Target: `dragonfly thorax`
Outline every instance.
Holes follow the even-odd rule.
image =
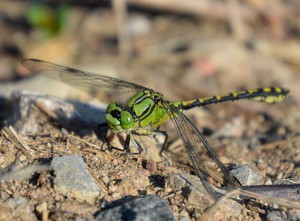
[[[169,119],[168,115],[165,109],[161,105],[162,95],[158,93],[155,93],[151,90],[143,90],[136,94],[136,95],[129,99],[125,107],[123,107],[115,103],[109,104],[106,110],[105,118],[108,124],[109,129],[114,133],[120,133],[127,130],[138,128],[143,128],[149,126],[156,127],[160,125]]]
[[[125,129],[131,129],[134,125],[134,117],[130,110],[128,108],[124,108],[120,106],[115,103],[110,103],[112,104],[109,104],[106,110],[105,118],[108,124],[109,129],[114,133],[120,133]]]

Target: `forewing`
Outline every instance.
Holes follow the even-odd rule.
[[[86,92],[92,96],[96,97],[107,103],[114,102],[118,103],[123,104],[132,96],[138,92],[145,89],[143,86],[104,75],[87,72],[72,68],[62,66],[58,65],[48,62],[40,60],[34,59],[25,59],[21,62],[23,66],[34,73],[42,75],[52,79],[57,80],[70,85],[81,90]]]
[[[197,175],[201,180],[204,186],[208,192],[211,196],[216,197],[215,186],[212,186],[212,182],[208,179],[211,178],[216,182],[220,184],[225,187],[229,187],[229,189],[243,188],[239,182],[219,159],[216,153],[194,124],[176,107],[171,103],[163,100],[162,105],[168,110],[169,115],[173,122],[191,160]]]

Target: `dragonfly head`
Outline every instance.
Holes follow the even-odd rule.
[[[108,105],[106,111],[105,118],[108,124],[109,129],[114,133],[120,133],[125,129],[131,129],[134,125],[134,119],[130,111],[123,108],[115,103],[112,103]]]

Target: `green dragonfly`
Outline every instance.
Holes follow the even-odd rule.
[[[270,103],[280,102],[289,96],[290,93],[288,89],[277,87],[272,87],[241,91],[207,98],[203,98],[187,101],[171,102],[164,98],[162,94],[140,85],[130,82],[107,76],[83,71],[77,69],[66,67],[35,59],[26,59],[22,61],[23,66],[34,73],[38,73],[57,80],[86,91],[91,94],[95,94],[98,91],[107,95],[108,99],[115,101],[107,106],[105,117],[108,127],[114,134],[126,132],[126,137],[124,149],[128,150],[133,135],[156,135],[162,133],[166,138],[161,150],[163,151],[167,138],[167,133],[162,131],[153,129],[161,125],[168,120],[172,120],[191,160],[197,175],[201,180],[205,188],[210,195],[215,198],[219,195],[217,190],[222,186],[230,190],[243,188],[238,180],[227,168],[220,160],[214,150],[195,125],[182,111],[196,107],[200,107],[213,104],[244,99],[250,99]]]

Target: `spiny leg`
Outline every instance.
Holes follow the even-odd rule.
[[[165,131],[163,131],[159,129],[161,127],[159,126],[155,129],[157,130],[152,130],[155,131],[159,134],[157,135],[161,135],[165,136],[165,139],[161,148],[159,155],[162,156],[162,154],[166,147],[166,145],[168,138],[168,133]],[[155,134],[154,137],[156,136]]]
[[[126,151],[126,154],[131,155],[138,155],[142,153],[142,148],[140,144],[135,140],[131,133],[133,132],[129,132],[126,136],[125,144],[124,147],[124,151]],[[137,153],[134,153],[130,151],[130,141],[131,143],[133,139],[135,144],[136,144],[138,151]]]
[[[172,165],[172,164],[168,158],[168,157],[163,154],[163,152],[165,149],[168,138],[168,133],[166,131],[158,130],[159,126],[156,130],[152,129],[147,129],[139,128],[133,131],[132,130],[132,134],[138,135],[141,136],[145,135],[146,136],[153,135],[155,137],[157,135],[162,136],[160,135],[164,136],[164,140],[162,146],[161,145],[161,150],[159,152],[159,156],[163,159],[169,164],[167,165]],[[142,149],[138,142],[135,140],[136,143],[142,152]]]
[[[139,128],[132,131],[133,134],[142,136],[147,135],[147,136],[150,135],[156,136],[157,135],[161,135],[165,137],[165,138],[160,151],[159,154],[161,156],[162,156],[162,152],[164,151],[166,144],[166,143],[168,139],[168,133],[166,131],[158,130],[159,129],[154,130],[150,129],[145,129]]]

